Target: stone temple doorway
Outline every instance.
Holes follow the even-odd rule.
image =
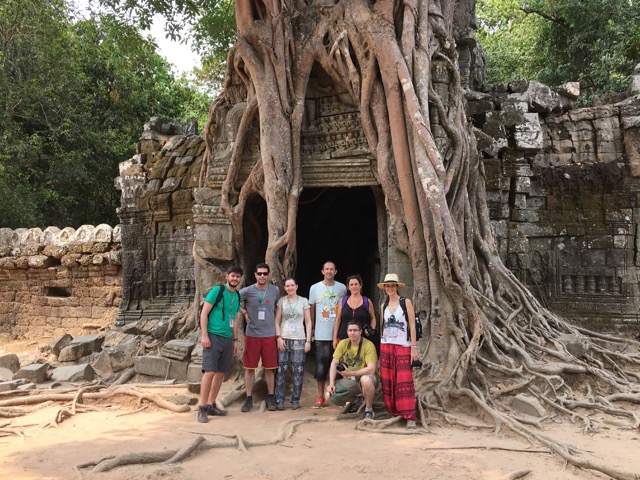
[[[242,267],[245,271],[244,286],[249,285],[255,282],[255,278],[253,272],[257,264],[265,261],[266,250],[268,242],[267,219],[267,206],[265,200],[258,195],[254,195],[247,203],[245,213],[243,220],[245,263]]]
[[[374,195],[373,187],[305,188],[300,198],[297,222],[297,277],[300,295],[308,297],[310,286],[322,279],[321,271],[323,262],[328,259],[335,261],[338,269],[337,279],[346,285],[346,278],[349,274],[358,273],[363,277],[363,293],[374,300],[378,299],[376,286],[379,276],[381,260],[378,238],[378,208],[384,215],[384,208],[378,206],[382,201]]]

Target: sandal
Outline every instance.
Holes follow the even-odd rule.
[[[322,397],[318,397],[314,405],[313,404],[313,408],[319,409],[324,407],[324,398]]]

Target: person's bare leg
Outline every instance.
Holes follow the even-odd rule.
[[[366,409],[370,409],[372,408],[375,392],[375,388],[374,383],[369,376],[363,376],[361,380],[361,386],[365,402]]]
[[[217,397],[221,387],[224,377],[224,372],[214,372],[211,384],[210,391],[208,398],[208,403],[215,405]]]
[[[202,377],[200,391],[200,405],[202,406],[207,405],[209,396],[210,398],[210,393],[215,372],[205,372]]]
[[[255,381],[255,370],[253,369],[245,369],[245,388],[247,397],[252,396],[252,392]]]
[[[265,381],[267,385],[268,393],[269,395],[273,395],[274,393],[275,379],[275,370],[273,369],[265,369],[264,378],[265,376]]]

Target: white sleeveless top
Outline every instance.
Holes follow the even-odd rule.
[[[383,329],[381,339],[381,344],[393,344],[407,347],[411,347],[411,341],[407,339],[407,333],[409,326],[401,307],[398,303],[394,312],[390,311],[388,305],[383,312],[384,318]]]

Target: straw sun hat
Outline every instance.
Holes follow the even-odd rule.
[[[389,273],[390,274],[386,274],[383,282],[377,284],[377,285],[380,289],[384,289],[385,285],[397,285],[399,290],[400,289],[406,287],[406,284],[399,281],[398,276],[397,274]]]

